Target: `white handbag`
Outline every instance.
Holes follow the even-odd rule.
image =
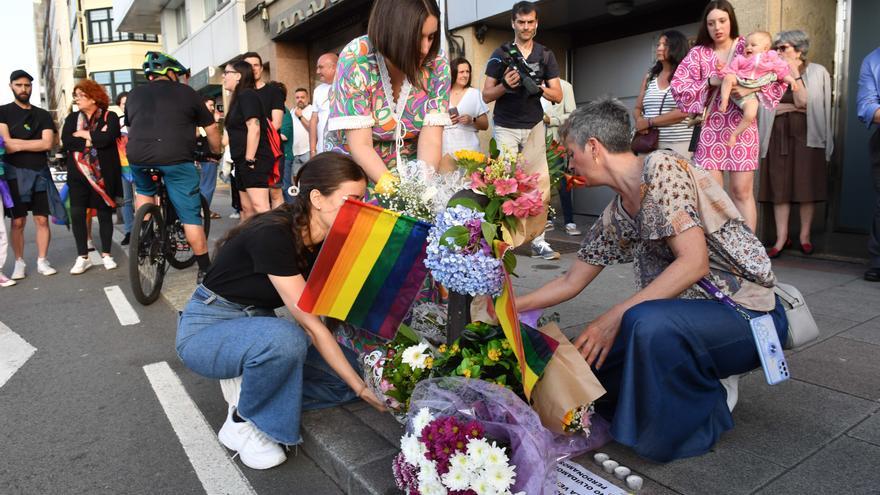
[[[791,349],[816,340],[819,336],[819,329],[800,291],[792,285],[777,282],[774,291],[782,302],[788,322],[788,336],[784,345],[784,349]]]

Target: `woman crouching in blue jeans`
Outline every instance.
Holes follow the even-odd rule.
[[[254,469],[268,469],[284,462],[287,457],[279,444],[294,445],[302,442],[299,431],[301,411],[329,407],[361,398],[380,411],[385,409],[361,378],[354,353],[339,346],[331,332],[318,317],[301,311],[297,305],[318,252],[340,208],[347,198],[361,199],[366,191],[366,175],[349,156],[331,152],[318,155],[303,166],[297,178],[299,190],[292,203],[258,215],[231,230],[219,241],[214,262],[183,311],[179,322],[176,346],[178,354],[186,366],[198,374],[215,379],[242,377],[240,396],[237,407],[230,406],[227,418],[218,435],[225,447],[237,452],[245,465]],[[296,321],[276,317],[274,309],[286,305]]]

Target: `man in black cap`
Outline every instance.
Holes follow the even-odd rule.
[[[46,258],[51,236],[48,216],[50,212],[49,188],[55,187],[48,169],[47,153],[53,145],[55,128],[49,112],[30,104],[33,77],[24,70],[15,70],[10,76],[10,88],[14,95],[14,101],[0,107],[0,135],[5,143],[6,176],[14,206],[5,213],[12,217],[11,242],[16,259],[12,276],[15,281],[26,277],[26,265],[23,258],[24,244],[24,232],[28,211],[32,212],[36,226],[37,260],[37,271],[44,275],[54,275],[56,271]]]

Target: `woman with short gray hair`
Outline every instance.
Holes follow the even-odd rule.
[[[768,250],[769,257],[776,258],[792,243],[789,237],[789,217],[792,203],[798,203],[800,212],[799,250],[808,255],[814,251],[810,235],[816,203],[827,199],[827,163],[833,151],[833,139],[831,123],[831,99],[832,91],[830,75],[824,67],[807,59],[810,43],[809,37],[801,30],[778,32],[773,45],[782,59],[788,62],[793,76],[804,91],[786,91],[775,111],[762,108],[759,118],[761,157],[767,161],[761,169],[758,201],[773,204],[776,232],[775,243]]]
[[[608,392],[596,405],[598,413],[612,420],[611,433],[617,441],[631,447],[642,457],[661,462],[703,454],[713,446],[723,431],[733,428],[731,411],[736,402],[736,377],[761,365],[749,324],[745,317],[771,316],[781,342],[786,340],[788,323],[782,305],[772,290],[776,282],[768,256],[722,187],[707,173],[672,151],[660,150],[638,157],[630,149],[631,126],[626,108],[616,100],[603,100],[585,104],[573,112],[560,131],[575,170],[592,187],[607,185],[618,193],[586,235],[577,258],[566,274],[516,301],[519,311],[550,307],[579,295],[607,265],[632,262],[638,291],[592,321],[573,342]],[[735,308],[717,301],[710,293],[720,292],[736,303]]]

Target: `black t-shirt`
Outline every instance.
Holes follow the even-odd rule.
[[[232,302],[264,308],[277,308],[285,305],[267,275],[290,276],[301,274],[296,260],[304,255],[307,259],[308,271],[302,275],[307,278],[308,274],[315,261],[319,247],[312,251],[308,250],[304,254],[296,251],[292,230],[283,225],[265,225],[258,228],[246,228],[223,245],[218,252],[204,279],[204,285],[215,293]]]
[[[182,83],[160,79],[134,88],[128,96],[125,115],[129,136],[127,147],[127,156],[130,163],[148,165],[163,165],[193,162],[196,145],[196,128],[214,124],[214,118],[203,102],[202,97],[192,88]]]
[[[265,85],[261,88],[255,90],[260,100],[265,115],[271,122],[272,114],[272,110],[284,110],[284,100],[282,92],[273,86]]]
[[[543,119],[543,111],[540,100],[540,95],[529,96],[521,85],[512,91],[508,89],[495,103],[493,117],[495,126],[518,129],[530,129]],[[535,41],[532,51],[526,59],[527,63],[538,75],[539,83],[545,85],[548,81],[559,77],[559,68],[553,52]],[[502,61],[502,52],[500,47],[493,52],[487,65],[485,74],[496,79],[500,83],[507,68]]]
[[[9,132],[10,138],[28,140],[41,140],[44,129],[55,131],[55,126],[48,111],[34,106],[28,109],[24,109],[14,102],[0,106],[0,123],[6,124]],[[20,151],[15,153],[7,153],[4,157],[4,161],[12,166],[39,171],[48,166],[47,152]]]
[[[257,90],[251,89],[244,89],[234,97],[226,116],[225,127],[229,137],[230,155],[234,162],[239,163],[244,162],[246,153],[247,133],[246,121],[252,118],[257,118],[260,123],[260,138],[256,156],[259,161],[274,161],[267,133],[268,117],[263,108]]]

